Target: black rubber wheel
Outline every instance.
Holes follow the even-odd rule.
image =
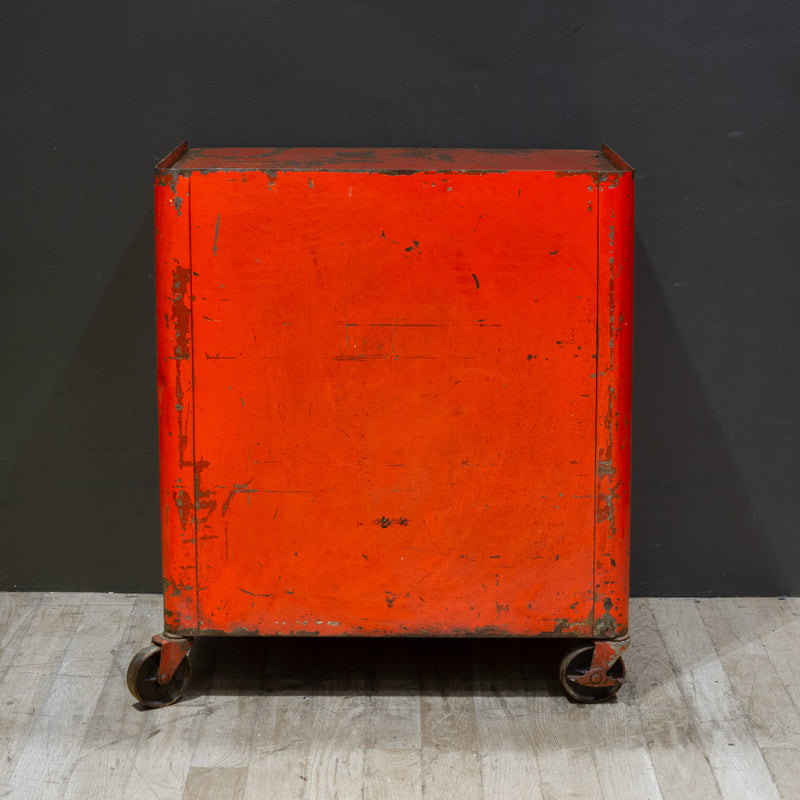
[[[191,667],[188,657],[183,658],[169,683],[165,685],[158,684],[158,671],[160,662],[161,648],[157,645],[150,645],[137,653],[130,663],[127,674],[127,685],[133,696],[145,706],[153,708],[159,708],[173,704],[182,697],[189,683],[191,676]]]
[[[612,665],[607,674],[620,681],[612,686],[592,687],[575,682],[574,677],[586,674],[590,669],[595,646],[590,644],[571,649],[565,655],[561,663],[559,676],[562,687],[570,698],[581,703],[596,703],[608,700],[618,692],[625,678],[625,666],[621,657]]]

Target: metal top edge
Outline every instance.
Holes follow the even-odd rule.
[[[178,161],[188,153],[188,141],[184,140],[168,154],[157,163],[155,169],[158,170],[166,170],[171,168]]]
[[[615,173],[631,170],[629,166],[605,145],[601,151],[587,150],[468,148],[198,148],[188,149],[181,145],[160,162],[157,169],[173,173],[255,171],[280,172],[375,172],[393,174],[411,174],[429,172],[470,173],[529,171],[555,171],[560,174]]]

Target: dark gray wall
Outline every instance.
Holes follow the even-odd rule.
[[[800,161],[796,144],[800,120],[800,5],[789,0],[648,3],[628,2],[309,2],[45,3],[4,3],[2,38],[2,234],[0,314],[0,588],[158,592],[160,585],[154,356],[152,164],[185,137],[194,145],[372,145],[596,147],[605,140],[637,167],[637,247],[633,536],[634,594],[800,594],[800,495],[794,462],[800,447]]]

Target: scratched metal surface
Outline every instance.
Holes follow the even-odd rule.
[[[589,172],[593,171],[620,172],[628,170],[627,165],[620,165],[607,151],[534,149],[348,148],[191,148],[171,167],[178,172],[230,171],[234,170],[366,172],[458,172],[470,171],[491,172],[526,171],[532,170]]]
[[[569,169],[430,171],[390,174],[385,170],[254,170],[240,153],[240,168],[183,170],[180,162],[163,164],[157,180],[163,540],[166,624],[175,631],[311,635],[516,635],[615,636],[627,630],[628,572],[632,174],[599,154],[614,174]]]

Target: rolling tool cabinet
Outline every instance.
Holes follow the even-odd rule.
[[[167,705],[180,697],[189,679],[188,650],[195,636],[537,636],[576,640],[561,664],[560,679],[569,697],[586,703],[611,698],[625,678],[621,654],[628,642],[628,595],[633,196],[633,170],[611,150],[188,149],[184,143],[156,167],[158,377],[165,630],[132,660],[127,680],[133,694],[147,706]]]

